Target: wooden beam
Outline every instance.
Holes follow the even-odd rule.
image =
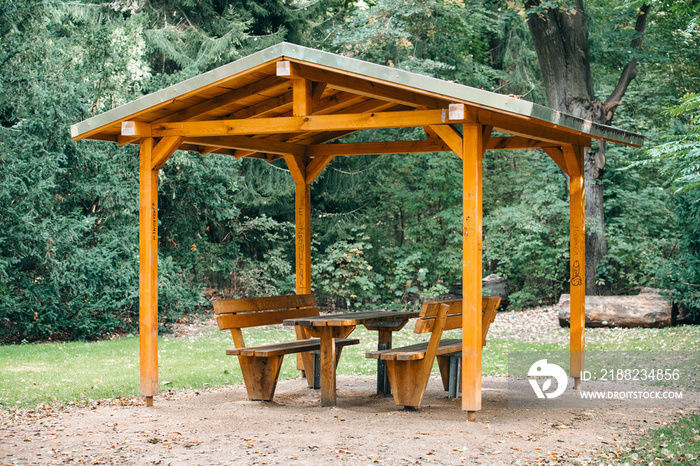
[[[297,183],[295,179],[295,214],[296,236],[296,290],[297,294],[304,294],[311,293],[311,268],[310,245],[311,230],[310,219],[311,215],[310,196],[310,185],[305,182]]]
[[[117,135],[116,140],[119,146],[123,146],[129,144],[136,143],[140,141],[140,137],[136,136],[127,136]]]
[[[488,140],[487,149],[490,150],[517,150],[543,148],[560,147],[560,144],[532,139],[525,137],[517,136],[505,137],[493,136]]]
[[[152,153],[155,142],[151,137],[142,140],[140,145],[139,206],[139,330],[140,352],[140,392],[152,405],[152,399],[158,392],[158,290],[157,286],[158,268],[158,202],[157,198],[158,180],[158,170],[152,170]]]
[[[151,124],[137,121],[123,121],[121,125],[121,136],[137,138],[151,138]]]
[[[570,145],[564,145],[562,148],[563,158],[566,165],[566,173],[570,176],[584,176],[583,157],[583,148],[578,146]]]
[[[332,155],[323,155],[315,158],[310,161],[306,168],[306,183],[310,185],[325,168],[331,161],[335,157]]]
[[[213,146],[223,148],[238,150],[258,152],[264,152],[283,155],[288,154],[302,156],[306,154],[306,150],[304,146],[298,144],[294,144],[259,138],[255,138],[244,136],[225,136],[223,137],[202,138],[196,137],[187,137],[183,139],[188,143],[206,146]]]
[[[463,146],[462,136],[457,129],[449,125],[430,125],[429,128],[437,134],[448,146],[456,155],[462,158]]]
[[[311,115],[313,112],[312,82],[305,79],[296,79],[292,81],[293,99],[293,116],[302,116]]]
[[[219,120],[154,124],[151,129],[151,134],[155,137],[177,136],[194,137],[210,137],[215,136],[318,132],[407,127],[418,127],[427,125],[440,125],[448,122],[446,110],[412,110],[414,111],[373,112],[345,114],[296,116],[287,117],[233,120]]]
[[[312,145],[306,146],[306,155],[310,157],[333,155],[343,156],[348,155],[367,155],[390,154],[444,152],[451,151],[451,148],[441,140],[400,141],[375,142],[361,143],[328,144]]]
[[[312,97],[311,96],[312,109],[315,109],[316,106],[320,101],[326,89],[327,85],[325,82],[317,82],[313,84]]]
[[[288,87],[288,82],[275,76],[271,76],[233,90],[193,106],[181,110],[156,120],[152,123],[160,123],[178,121],[189,121],[200,120],[206,118],[207,114],[217,109],[231,105],[242,99],[247,98],[254,94],[271,95],[276,95],[279,91]]]
[[[585,194],[583,166],[583,147],[564,147],[564,152],[570,172],[569,177],[570,205],[570,351],[570,373],[575,381],[575,389],[580,383],[581,373],[584,369],[585,333],[585,284],[586,280],[585,271]],[[569,160],[573,160],[576,167],[570,166]]]
[[[159,170],[176,150],[180,147],[183,142],[183,137],[165,137],[167,138],[162,138],[154,148],[152,154],[152,170]]]
[[[571,144],[587,147],[591,145],[591,138],[589,137],[547,126],[530,120],[483,110],[479,109],[477,113],[476,121],[490,126],[499,131],[518,136],[550,143],[556,143],[556,145]]]
[[[562,149],[559,147],[542,147],[543,151],[555,162],[564,173],[568,175],[568,170]]]
[[[367,78],[361,78],[337,73],[329,70],[306,66],[287,61],[277,63],[277,75],[282,77],[295,78],[305,78],[312,81],[326,83],[328,87],[338,90],[349,92],[355,94],[414,107],[424,106],[428,108],[441,108],[442,102],[438,98],[427,96],[378,82],[371,81]]]
[[[273,116],[290,111],[292,104],[292,96],[289,92],[285,94],[271,98],[259,103],[236,111],[226,116],[226,119],[235,119],[258,118]]]
[[[483,127],[479,124],[463,124],[463,261],[462,265],[463,287],[463,314],[462,337],[463,341],[462,358],[462,409],[470,412],[470,421],[475,417],[475,412],[481,409],[481,369],[482,325],[481,312],[482,292],[481,288],[482,270],[482,234],[481,230],[482,186]]]
[[[483,125],[482,128],[482,142],[481,150],[482,158],[487,148],[488,150],[488,145],[490,141],[491,136],[493,129],[493,127],[488,125]],[[479,171],[481,177],[481,170],[480,172]]]
[[[296,185],[301,183],[306,184],[306,169],[307,161],[305,157],[296,156],[287,154],[283,156],[289,170]]]

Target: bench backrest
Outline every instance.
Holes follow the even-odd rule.
[[[283,319],[314,316],[320,315],[314,294],[299,295],[219,300],[213,302],[214,311],[219,328],[223,330],[234,328],[242,328],[281,324]]]
[[[213,302],[214,311],[219,329],[231,331],[236,347],[245,347],[240,329],[245,328],[281,324],[285,319],[302,317],[319,316],[319,311],[314,294],[304,294],[302,295],[295,295],[268,297],[219,300]],[[302,334],[297,337],[303,338]]]
[[[444,326],[442,330],[449,330],[462,328],[462,299],[449,300],[427,302],[423,304],[420,314],[416,322],[414,330],[415,333],[426,333],[433,332],[437,315],[441,305],[445,305],[449,306]],[[497,308],[501,301],[501,297],[482,297],[482,333],[484,341],[489,328],[495,317]]]

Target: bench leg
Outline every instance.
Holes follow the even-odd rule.
[[[281,367],[283,356],[258,357],[254,356],[243,356],[239,355],[238,357],[249,399],[251,400],[272,401],[276,387]]]
[[[297,353],[298,362],[301,359],[302,372],[302,376],[306,377],[308,386],[311,388],[317,388],[319,387],[314,385],[313,375],[315,368],[314,362],[315,358],[314,354],[318,352],[307,352],[303,353]]]
[[[427,387],[427,383],[428,379],[424,376],[424,360],[409,361],[385,360],[387,372],[392,389],[392,392],[396,405],[400,406],[416,408],[420,406]]]
[[[449,391],[451,369],[450,362],[451,364],[451,359],[449,355],[442,355],[436,357],[438,364],[439,368],[444,390]]]

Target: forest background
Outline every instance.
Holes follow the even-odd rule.
[[[602,178],[607,251],[597,267],[595,284],[601,294],[627,294],[644,285],[668,289],[676,303],[697,317],[700,313],[700,9],[693,0],[609,1],[409,0],[112,0],[0,0],[0,342],[97,338],[138,329],[138,148],[70,140],[69,125],[284,40],[547,104],[542,70],[528,24],[535,15],[574,14],[576,5],[584,6],[595,95],[610,96],[627,64],[634,58],[637,70],[615,112],[614,125],[646,135],[645,149],[608,145]],[[336,157],[312,186],[312,282],[320,303],[330,309],[402,308],[416,301],[460,290],[461,164],[453,153]],[[159,315],[164,327],[186,315],[208,309],[204,288],[217,288],[237,297],[294,293],[294,184],[284,164],[178,151],[159,173]],[[497,273],[508,280],[512,309],[552,303],[568,288],[568,195],[565,175],[540,151],[489,151],[484,158],[484,274]],[[637,26],[641,11],[647,15],[643,35]],[[359,142],[372,137],[363,131],[348,138]],[[590,220],[587,229],[594,233],[599,225]]]

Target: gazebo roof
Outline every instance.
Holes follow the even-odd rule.
[[[141,137],[178,136],[179,149],[228,154],[238,157],[250,156],[272,160],[286,154],[309,156],[404,152],[433,152],[454,150],[445,134],[432,138],[428,128],[471,120],[490,126],[495,130],[515,137],[491,137],[489,144],[490,149],[510,149],[567,145],[590,146],[590,138],[638,147],[644,142],[642,135],[580,119],[528,101],[422,75],[287,43],[281,43],[254,54],[143,97],[73,125],[70,133],[75,140],[88,139],[111,141],[122,144],[137,143]],[[347,149],[325,143],[361,129],[425,126],[428,140],[345,145]],[[294,81],[304,81],[311,108],[294,110]],[[223,125],[211,127],[213,120],[222,120]]]

